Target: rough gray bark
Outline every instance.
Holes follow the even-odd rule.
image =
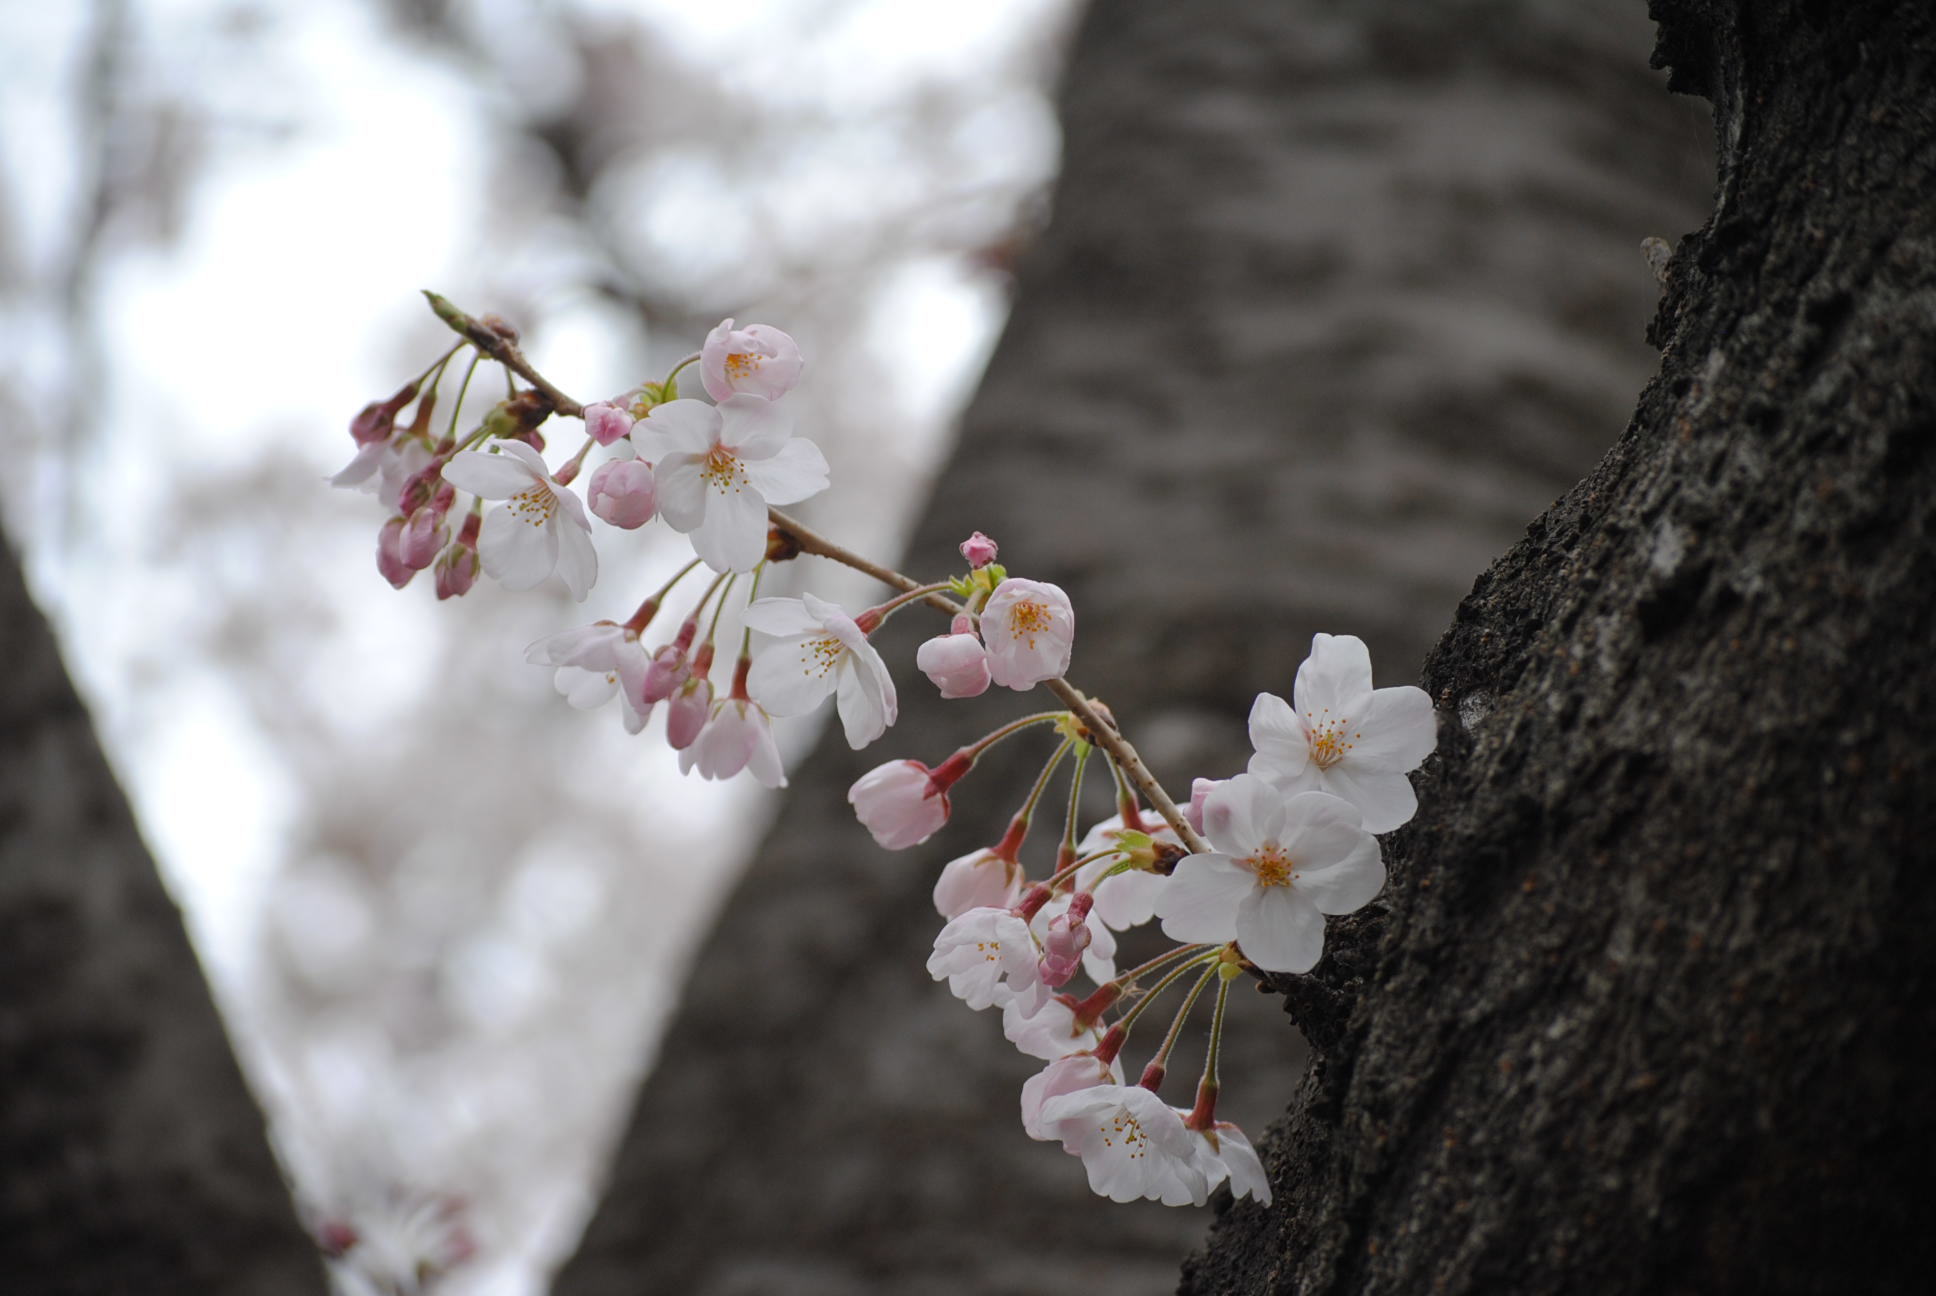
[[[1049,229],[1021,267],[1018,303],[907,560],[917,575],[953,570],[955,544],[977,527],[997,537],[1010,570],[1064,583],[1082,623],[1072,677],[1109,701],[1172,786],[1240,766],[1251,695],[1286,688],[1314,630],[1359,632],[1371,642],[1389,683],[1406,678],[1477,571],[1611,441],[1650,360],[1639,336],[1657,290],[1636,248],[1642,235],[1690,225],[1705,180],[1658,160],[1686,147],[1682,116],[1644,73],[1645,23],[1610,6],[1110,2],[1095,9],[1076,39],[1062,97],[1066,158]],[[1204,1225],[1198,1213],[1091,1199],[1076,1163],[1023,1137],[1014,1114],[1020,1082],[1039,1065],[1008,1050],[991,1015],[968,1014],[921,970],[938,922],[927,899],[939,864],[991,840],[1034,772],[1032,752],[986,763],[959,789],[957,822],[927,846],[895,857],[878,851],[848,815],[843,792],[863,769],[900,754],[931,760],[1038,698],[942,705],[906,665],[933,623],[904,618],[882,646],[904,677],[901,725],[858,756],[833,733],[799,772],[786,809],[695,964],[687,998],[644,1089],[602,1205],[558,1293],[1163,1292]],[[1242,1002],[1227,1100],[1240,1115],[1274,1112],[1293,1085],[1301,1047],[1280,1016]],[[1477,9],[1513,20],[1480,32]]]
[[[1662,364],[1620,443],[1479,582],[1426,667],[1445,719],[1440,754],[1420,782],[1421,816],[1392,843],[1388,905],[1355,921],[1313,978],[1282,986],[1321,1052],[1265,1155],[1281,1194],[1273,1208],[1231,1207],[1186,1276],[1187,1293],[1336,1292],[1922,1292],[1936,1266],[1927,1206],[1936,1180],[1936,1095],[1926,1066],[1936,1014],[1931,788],[1936,786],[1936,461],[1936,20],[1926,4],[1657,1],[1658,56],[1676,88],[1712,99],[1721,170],[1714,215],[1679,246],[1653,332]]]
[[[11,553],[0,551],[0,657],[7,669],[0,699],[0,1009],[0,1288],[38,1296],[165,1293],[272,1296],[325,1290],[319,1258],[300,1228],[175,908],[167,896]]]

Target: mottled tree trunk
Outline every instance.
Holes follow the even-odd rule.
[[[1644,70],[1647,28],[1638,12],[1581,4],[1273,4],[1113,0],[1095,7],[1076,38],[1062,96],[1066,159],[1049,228],[1020,268],[1017,306],[911,547],[910,569],[925,578],[960,566],[953,547],[976,527],[997,537],[1011,571],[1065,584],[1081,622],[1071,677],[1109,702],[1171,785],[1240,767],[1253,693],[1286,689],[1313,631],[1357,632],[1371,641],[1388,683],[1407,679],[1476,573],[1611,444],[1651,360],[1640,335],[1658,289],[1637,248],[1641,237],[1691,226],[1706,178],[1681,116]],[[921,969],[939,922],[927,898],[941,862],[993,840],[1046,751],[1004,750],[959,787],[957,822],[922,849],[885,855],[852,820],[843,793],[858,773],[895,755],[934,759],[1041,697],[944,704],[910,667],[914,644],[938,626],[911,616],[892,623],[883,646],[904,682],[901,725],[861,755],[832,733],[801,769],[781,818],[692,968],[692,983],[618,1155],[606,1200],[556,1289],[560,1294],[1163,1292],[1204,1227],[1201,1213],[1092,1199],[1076,1162],[1023,1136],[1016,1115],[1020,1082],[1040,1066],[1005,1045],[993,1014],[969,1014]],[[1228,1103],[1262,1120],[1293,1090],[1303,1046],[1280,1014],[1246,996],[1234,1018]]]
[[[1659,63],[1713,106],[1721,174],[1713,216],[1678,248],[1653,332],[1663,359],[1624,438],[1476,586],[1426,667],[1444,718],[1440,754],[1420,782],[1421,816],[1393,841],[1387,905],[1354,921],[1314,977],[1281,987],[1318,1046],[1317,1059],[1265,1153],[1280,1194],[1273,1208],[1231,1207],[1186,1276],[1188,1293],[1926,1292],[1935,1278],[1936,1092],[1927,1063],[1936,1026],[1936,671],[1936,22],[1927,3],[1658,0]]]
[[[280,1296],[325,1290],[319,1259],[299,1226],[176,909],[165,892],[42,619],[10,554],[0,549],[0,801],[0,1291],[40,1296],[145,1293]]]

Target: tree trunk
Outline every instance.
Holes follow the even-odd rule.
[[[1936,1025],[1936,893],[1931,876],[1936,778],[1936,462],[1936,21],[1925,3],[1657,0],[1658,64],[1713,105],[1721,177],[1713,216],[1677,250],[1653,333],[1663,359],[1624,438],[1477,585],[1428,663],[1425,681],[1443,710],[1441,751],[1419,782],[1421,815],[1390,843],[1386,904],[1343,925],[1315,976],[1279,982],[1319,1053],[1266,1152],[1278,1202],[1230,1207],[1185,1278],[1187,1293],[1923,1292],[1936,1272],[1936,1231],[1929,1226],[1936,1111],[1926,1052]]]
[[[272,1296],[325,1290],[317,1252],[301,1230],[176,911],[165,892],[11,553],[0,552],[0,658],[8,666],[0,700],[0,985],[0,1287],[37,1296],[166,1293]]]
[[[1367,637],[1390,683],[1406,679],[1477,570],[1604,450],[1650,360],[1639,334],[1657,289],[1636,247],[1642,236],[1697,220],[1700,170],[1659,163],[1683,138],[1681,116],[1645,74],[1641,15],[1568,3],[1480,7],[1516,19],[1480,36],[1470,6],[1112,2],[1096,6],[1075,40],[1062,97],[1066,159],[1051,224],[1020,270],[1018,304],[911,548],[911,571],[926,577],[960,567],[953,547],[977,527],[997,537],[1010,571],[1064,584],[1080,611],[1073,679],[1106,699],[1171,786],[1240,767],[1251,695],[1284,689],[1315,630]],[[834,731],[802,768],[776,826],[704,949],[618,1156],[606,1199],[555,1290],[563,1296],[635,1293],[1165,1292],[1204,1225],[1199,1213],[1092,1199],[1076,1162],[1023,1136],[1016,1115],[1019,1086],[1036,1068],[921,970],[939,923],[928,897],[941,862],[994,840],[1046,752],[1004,750],[959,787],[957,821],[924,848],[887,856],[852,822],[844,791],[863,770],[898,755],[933,760],[1041,697],[944,704],[907,665],[935,623],[908,616],[882,634],[902,682],[902,723],[870,751],[851,754]],[[1228,1102],[1274,1113],[1294,1085],[1302,1046],[1274,1013],[1236,1013]],[[1458,160],[1475,140],[1483,165]]]

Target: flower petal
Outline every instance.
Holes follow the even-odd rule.
[[[1437,724],[1429,695],[1413,685],[1373,690],[1360,721],[1353,727],[1352,744],[1345,759],[1348,764],[1374,770],[1404,773],[1417,768],[1436,746]]]
[[[756,655],[749,670],[747,688],[752,698],[773,715],[789,716],[806,714],[816,708],[837,687],[839,671],[826,669],[823,659],[809,645],[818,641],[819,635],[785,637],[767,646]]]
[[[645,418],[634,425],[630,437],[638,457],[655,464],[662,458],[677,453],[689,454],[703,457],[717,440],[721,430],[721,416],[714,406],[695,399],[678,399],[654,407]]]
[[[442,470],[443,479],[457,488],[487,499],[505,499],[529,489],[534,483],[534,476],[521,460],[505,455],[469,450],[455,454]]]
[[[1271,693],[1259,693],[1255,699],[1249,718],[1249,735],[1256,755],[1251,762],[1251,772],[1271,776],[1257,767],[1263,762],[1291,777],[1299,773],[1310,762],[1310,746],[1308,734],[1302,721],[1283,698]]]
[[[757,459],[747,458],[741,460],[748,478],[771,505],[787,505],[806,499],[827,488],[831,471],[824,455],[813,441],[794,436],[769,457]]]
[[[1236,937],[1235,916],[1241,902],[1257,889],[1255,877],[1229,857],[1216,854],[1199,854],[1186,857],[1177,864],[1168,884],[1156,899],[1154,907],[1165,934],[1181,942],[1225,942]]]
[[[1204,806],[1205,837],[1220,853],[1233,857],[1243,857],[1265,841],[1258,828],[1260,803],[1266,800],[1280,798],[1283,794],[1266,781],[1252,774],[1242,774],[1225,781],[1206,796]]]
[[[669,454],[660,461],[654,471],[660,513],[675,531],[688,534],[695,530],[704,520],[706,508],[706,488],[702,472],[703,457],[679,451]]]
[[[765,556],[768,525],[765,503],[758,493],[748,488],[707,491],[704,518],[689,534],[696,553],[715,571],[749,572]]]
[[[557,569],[573,598],[580,602],[584,601],[596,579],[597,560],[588,525],[563,518],[548,529],[558,533],[558,552]],[[577,502],[568,492],[561,492],[561,499]]]
[[[479,534],[478,551],[485,571],[509,590],[521,590],[535,587],[550,575],[557,563],[558,539],[555,527],[526,523],[508,506],[498,506],[485,515]]]
[[[849,660],[837,672],[837,707],[846,739],[852,749],[860,750],[883,734],[890,720],[876,678],[859,663]]]
[[[768,597],[753,601],[742,613],[742,625],[758,632],[776,637],[791,636],[818,637],[822,632],[822,622],[810,613],[802,598]]]
[[[1417,811],[1416,794],[1406,773],[1358,770],[1346,760],[1323,772],[1317,782],[1318,788],[1348,801],[1361,812],[1363,825],[1366,831],[1377,833],[1390,831],[1409,821]]]
[[[718,408],[721,418],[720,443],[732,448],[742,460],[766,460],[776,454],[792,435],[792,417],[786,409],[760,396],[741,393],[733,395],[720,402]]]
[[[1298,668],[1294,683],[1293,700],[1300,715],[1310,716],[1326,706],[1338,713],[1344,705],[1372,691],[1372,674],[1368,649],[1362,640],[1352,635],[1314,634],[1310,655]]]
[[[1307,973],[1322,957],[1325,920],[1314,904],[1293,887],[1259,887],[1239,905],[1236,916],[1236,935],[1245,956],[1262,970]]]

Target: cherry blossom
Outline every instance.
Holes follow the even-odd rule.
[[[1345,800],[1318,791],[1288,795],[1260,777],[1244,773],[1208,795],[1204,815],[1207,837],[1215,853],[1194,854],[1180,861],[1154,906],[1166,935],[1183,942],[1240,942],[1245,956],[1262,970],[1307,973],[1323,955],[1324,915],[1350,913],[1366,904],[1382,887],[1386,876],[1376,839],[1364,830],[1358,810]]]
[[[915,760],[894,760],[870,770],[852,785],[847,796],[860,820],[882,848],[894,851],[920,844],[947,822],[951,808],[945,786],[938,786],[929,767]]]
[[[1199,1158],[1198,1141],[1185,1126],[1181,1114],[1141,1085],[1103,1084],[1050,1098],[1043,1103],[1038,1124],[1048,1138],[1061,1140],[1065,1150],[1082,1158],[1092,1191],[1120,1203],[1147,1197],[1169,1205],[1204,1204],[1212,1186]]]
[[[809,593],[800,598],[763,598],[751,604],[744,613],[742,624],[775,640],[756,655],[747,681],[750,694],[774,716],[805,715],[833,692],[848,744],[857,750],[876,740],[897,717],[898,702],[892,676],[866,634],[844,610]]]
[[[537,452],[519,441],[497,441],[497,453],[466,451],[455,454],[443,469],[443,479],[486,500],[506,501],[485,515],[477,545],[485,572],[511,590],[532,589],[556,570],[575,599],[583,602],[596,578],[597,562],[584,507],[573,492],[554,481]]]
[[[1101,984],[1114,978],[1116,972],[1115,957],[1117,942],[1110,927],[1100,922],[1085,922],[1080,927],[1087,937],[1073,937],[1080,945],[1074,952],[1079,957],[1083,970],[1092,981]],[[1095,901],[1085,893],[1064,892],[1052,898],[1037,911],[1031,922],[1031,929],[1044,948],[1049,948],[1058,922],[1064,922],[1064,929],[1078,919],[1066,919],[1079,896],[1086,897],[1082,904],[1082,919],[1093,917],[1088,911]],[[1050,984],[1059,986],[1067,981],[1065,977]]]
[[[926,968],[935,980],[947,979],[951,992],[976,1011],[1019,998],[1026,1013],[1038,1012],[1047,995],[1036,974],[1038,952],[1027,923],[1012,911],[990,907],[974,909],[950,921],[937,937]]]
[[[791,336],[773,327],[756,323],[737,330],[729,317],[710,332],[701,349],[700,370],[703,387],[714,400],[722,402],[741,392],[776,401],[794,386],[805,364],[799,348]]]
[[[1049,1062],[1048,1066],[1023,1084],[1021,1096],[1021,1115],[1024,1129],[1033,1140],[1049,1141],[1059,1137],[1047,1131],[1042,1122],[1042,1108],[1050,1100],[1065,1094],[1100,1086],[1121,1086],[1124,1079],[1119,1061],[1104,1062],[1087,1051],[1061,1056]]]
[[[977,531],[959,546],[959,552],[974,570],[979,570],[994,562],[998,554],[998,547],[996,542],[981,532]]]
[[[1051,1061],[1079,1051],[1092,1050],[1102,1042],[1104,1031],[1094,1023],[1086,1027],[1078,1027],[1075,1008],[1067,996],[1055,995],[1047,998],[1034,1013],[1025,1013],[1021,1005],[1012,1000],[1003,1007],[1003,1029],[1005,1037],[1023,1054]]]
[[[711,716],[714,690],[708,676],[696,672],[687,676],[672,695],[668,706],[666,735],[669,746],[683,752],[697,740]]]
[[[729,779],[745,768],[766,788],[786,787],[786,780],[767,712],[748,699],[729,696],[715,705],[710,719],[693,742],[680,752],[681,773],[696,769],[704,779]]]
[[[980,614],[980,627],[993,683],[1023,691],[1040,682],[1063,675],[1070,665],[1074,627],[1073,608],[1065,591],[1053,584],[1009,577],[996,587]]]
[[[607,620],[541,638],[526,649],[527,662],[555,667],[554,685],[574,709],[593,709],[606,703],[616,694],[621,700],[623,722],[628,733],[640,733],[651,710],[640,696],[647,660],[637,632]]]
[[[621,398],[612,402],[598,402],[584,407],[583,416],[588,434],[601,446],[609,446],[628,435],[637,421]]]
[[[938,687],[943,698],[953,699],[980,696],[989,687],[991,676],[986,652],[980,639],[973,631],[970,618],[964,614],[956,617],[949,633],[931,638],[921,644],[916,653],[916,666]]]
[[[347,465],[330,479],[332,486],[355,489],[374,494],[384,506],[394,508],[398,506],[403,487],[433,462],[432,452],[420,439],[408,437],[384,442],[373,442],[362,446]]]
[[[813,442],[792,435],[790,416],[758,395],[731,395],[715,407],[694,399],[679,399],[657,406],[632,431],[640,457],[654,463],[660,512],[674,529],[689,536],[698,555],[716,571],[749,571],[766,555],[767,506],[795,503],[819,492],[828,485],[828,465]]]
[[[1016,862],[1006,859],[993,849],[985,848],[953,860],[943,868],[934,889],[933,898],[936,909],[945,918],[952,918],[973,908],[988,906],[1006,908],[1013,907],[1020,898],[1023,885],[1023,871]]]
[[[1309,657],[1299,666],[1294,683],[1295,709],[1278,696],[1264,692],[1256,698],[1248,724],[1255,753],[1247,768],[1289,792],[1324,791],[1343,798],[1361,810],[1366,830],[1379,834],[1404,824],[1417,812],[1416,796],[1407,776],[1435,748],[1437,731],[1429,695],[1413,685],[1374,689],[1367,645],[1355,636],[1315,634]]]

